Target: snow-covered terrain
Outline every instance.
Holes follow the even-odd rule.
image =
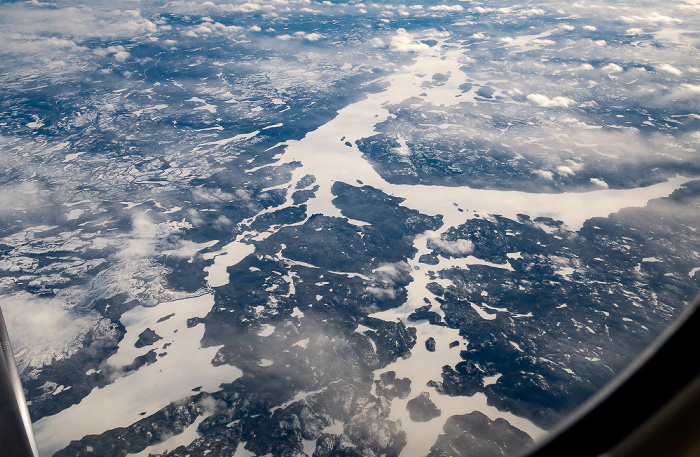
[[[292,0],[121,5],[62,1],[0,4],[0,192],[0,296],[43,455],[220,456],[304,455],[422,456],[487,449],[511,455],[538,439],[619,372],[676,317],[700,287],[699,86],[696,2],[563,3],[559,1],[375,3]]]

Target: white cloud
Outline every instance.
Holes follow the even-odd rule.
[[[117,45],[115,46],[110,46],[106,48],[106,52],[108,53],[112,53],[113,54],[122,51],[126,50],[125,49],[122,45]]]
[[[212,34],[220,34],[218,35],[233,33],[238,33],[243,31],[243,27],[237,26],[227,26],[218,22],[214,22],[208,17],[203,18],[203,23],[195,27],[184,32],[184,35],[193,37],[206,36]],[[209,19],[209,21],[204,21],[205,19]]]
[[[629,28],[631,29],[627,29],[625,33],[627,35],[637,35],[642,34],[644,33],[643,29],[639,28]]]
[[[596,69],[591,64],[587,63],[584,63],[580,65],[579,66],[572,69],[574,71],[588,71]]]
[[[650,14],[645,16],[623,16],[621,19],[626,22],[631,23],[637,23],[641,22],[652,23],[665,23],[667,24],[672,22],[679,23],[683,23],[680,19],[662,15],[656,12]]]
[[[602,188],[608,188],[608,184],[603,180],[598,178],[590,178],[590,182],[593,184]]]
[[[37,298],[27,293],[21,293],[15,295],[3,297],[0,302],[15,352],[19,371],[23,371],[28,368],[40,368],[71,355],[80,349],[84,338],[91,329],[100,330],[99,318],[90,314],[81,316],[70,311],[70,307],[59,298]]]
[[[204,220],[200,217],[199,213],[196,209],[192,208],[189,208],[186,213],[189,217],[189,219],[193,225],[193,226],[198,227],[202,226],[204,224]]]
[[[436,247],[443,251],[453,255],[465,255],[471,253],[473,250],[473,244],[470,240],[460,239],[452,241],[443,239],[439,237],[429,239],[428,247]]]
[[[221,202],[230,201],[234,199],[234,195],[229,193],[225,192],[218,188],[213,189],[209,188],[198,187],[192,190],[193,197],[198,201],[207,202]]]
[[[391,38],[391,47],[399,51],[406,52],[411,52],[425,50],[430,48],[427,44],[415,41],[412,35],[408,33],[405,29],[401,28],[397,30],[397,34]]]
[[[3,18],[6,23],[12,22],[14,31],[24,34],[57,36],[61,34],[64,38],[79,42],[89,38],[102,37],[127,37],[142,36],[157,32],[158,28],[155,23],[142,16],[139,10],[113,10],[105,13],[87,8],[77,8],[73,7],[61,8],[27,8],[19,6],[3,7]]]
[[[548,180],[553,181],[554,177],[554,175],[551,171],[543,170],[535,170],[534,173],[539,176],[543,178]]]
[[[295,38],[299,39],[303,39],[309,41],[317,41],[326,37],[320,34],[315,32],[311,33],[307,33],[302,31],[298,31],[293,34],[294,35],[286,34],[279,35],[275,38],[285,41],[287,41]]]
[[[568,176],[575,174],[574,170],[570,167],[561,165],[563,166],[557,166],[557,173],[561,175]]]
[[[63,39],[54,37],[51,37],[44,41],[46,45],[57,48],[76,48],[77,44],[72,40]]]
[[[545,45],[552,45],[557,43],[553,40],[545,39],[533,39],[530,41],[532,44]]]
[[[395,287],[397,282],[405,278],[410,274],[410,266],[404,262],[398,262],[396,263],[388,263],[384,264],[372,271],[372,279],[373,285],[366,288],[366,291],[378,298],[395,298],[396,294]]]
[[[158,230],[158,226],[144,215],[135,216],[132,222],[132,236],[122,244],[120,251],[114,256],[120,260],[131,260],[149,257],[155,253],[156,238]]]
[[[197,243],[190,240],[178,240],[174,244],[171,249],[163,250],[161,254],[182,258],[193,258],[197,253],[206,248],[214,245],[219,241],[215,240],[202,243]]]
[[[382,265],[373,271],[374,277],[384,282],[389,281],[395,281],[407,274],[410,273],[410,267],[407,263],[403,262],[399,262],[397,263],[387,263]]]
[[[246,201],[250,201],[253,199],[252,198],[249,191],[245,189],[237,189],[235,192],[236,197],[239,199]]]
[[[596,31],[597,29],[597,27],[590,25],[587,25],[583,26],[584,29],[590,31]]]
[[[479,33],[474,33],[471,37],[471,38],[480,39],[485,39],[486,37],[486,35],[482,32],[477,32]]]
[[[672,74],[679,76],[682,74],[682,71],[677,68],[672,66],[669,64],[663,64],[655,68],[658,70]]]
[[[614,63],[611,63],[602,68],[602,71],[609,72],[607,73],[621,72],[624,70],[621,66]]]
[[[521,14],[528,16],[541,16],[545,14],[544,10],[540,8],[532,8],[518,12]]]
[[[551,99],[545,95],[541,94],[531,94],[527,96],[527,99],[538,105],[545,107],[567,107],[575,104],[575,101],[567,97],[559,96],[555,97]]]
[[[686,84],[682,84],[681,86],[683,90],[688,92],[691,93],[700,94],[700,85]]]
[[[212,29],[206,25],[201,25],[199,26],[193,30],[194,33],[199,34],[210,34],[212,31]],[[210,25],[212,24],[207,24]]]
[[[223,228],[228,227],[233,225],[233,221],[226,217],[227,216],[220,215],[214,222],[213,226],[220,229]]]
[[[115,258],[122,261],[131,262],[136,260],[147,259],[157,254],[164,244],[172,244],[175,235],[183,229],[192,226],[188,222],[182,221],[170,221],[157,223],[153,221],[145,214],[138,214],[133,217],[132,222],[132,231],[127,237],[112,241],[121,249],[115,254]]]
[[[250,3],[250,2],[237,5],[231,4],[215,4],[211,2],[206,2],[201,5],[206,6],[210,6],[228,12],[243,12],[247,13],[260,11],[263,10],[263,6],[257,3]],[[266,5],[268,9],[274,9],[274,6],[270,5]]]
[[[373,286],[371,286],[364,289],[369,293],[377,298],[382,299],[388,298],[392,299],[396,297],[396,293],[394,289],[390,288],[384,288]]]
[[[317,41],[320,39],[324,38],[324,36],[320,34],[315,32],[309,33],[307,33],[303,31],[298,31],[294,33],[295,37],[303,39],[310,41]]]
[[[119,51],[114,54],[115,61],[116,60],[120,62],[123,62],[129,58],[130,57],[130,53],[126,51]]]
[[[676,104],[679,102],[683,102],[686,100],[696,102],[696,101],[700,95],[700,85],[684,83],[682,84],[673,86],[669,93],[665,94],[657,100],[672,104]]]
[[[462,9],[464,8],[460,5],[450,5],[452,6],[444,5],[436,5],[438,6],[433,6],[429,7],[429,10],[436,11],[456,12],[464,10]]]
[[[304,38],[305,39],[309,41],[317,41],[322,38],[324,38],[323,35],[313,32],[315,33],[310,33],[305,35]]]
[[[12,195],[12,198],[0,198],[0,214],[6,212],[19,210],[24,211],[39,207],[46,202],[39,187],[36,182],[30,181],[23,181],[25,182],[14,183],[10,185],[6,185],[0,186],[0,193],[3,195]]]

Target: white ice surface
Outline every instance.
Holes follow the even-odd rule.
[[[202,257],[207,260],[214,258],[214,263],[203,270],[207,273],[206,279],[210,287],[219,287],[228,284],[229,280],[229,275],[227,270],[228,266],[235,265],[248,255],[253,253],[255,249],[254,245],[248,244],[240,241],[237,237],[234,241],[226,245],[219,251],[207,254]]]
[[[291,317],[295,317],[302,318],[305,316],[303,312],[297,307],[295,307],[292,312]]]
[[[305,338],[294,343],[292,346],[299,346],[305,348],[306,348],[309,342],[309,338]]]
[[[162,251],[162,254],[185,258],[189,258],[193,257],[196,253],[204,249],[212,246],[216,244],[219,240],[212,240],[208,242],[198,243],[190,241],[182,241],[178,247],[174,249]]]
[[[267,337],[271,335],[275,330],[275,326],[273,325],[268,324],[264,324],[261,329],[258,333],[258,336],[265,337]]]
[[[71,209],[66,215],[66,219],[69,220],[74,220],[79,218],[85,211],[86,210],[78,209]]]
[[[200,436],[197,431],[197,426],[208,416],[201,415],[181,433],[173,436],[162,442],[148,447],[139,453],[133,454],[127,454],[127,457],[149,457],[149,455],[156,455],[165,453],[171,451],[180,446],[187,446]]]
[[[69,162],[73,160],[81,155],[85,154],[88,151],[81,151],[83,152],[72,153],[66,154],[65,158],[64,158],[63,162]]]
[[[202,348],[200,342],[204,333],[204,325],[187,328],[187,318],[204,317],[210,311],[214,303],[213,294],[162,303],[150,308],[138,306],[123,314],[121,321],[127,330],[117,352],[107,362],[114,366],[122,366],[130,363],[138,356],[154,348],[160,353],[165,352],[156,362],[118,379],[103,388],[95,389],[78,404],[70,407],[54,415],[45,417],[35,423],[34,427],[41,455],[48,457],[71,442],[90,434],[98,434],[110,429],[127,426],[143,418],[140,413],[153,414],[172,402],[192,395],[192,389],[201,386],[201,391],[212,392],[219,390],[220,384],[237,379],[243,373],[237,368],[229,365],[213,366],[211,362],[220,346]],[[164,338],[151,346],[139,349],[134,346],[139,334],[149,327]],[[172,317],[160,322],[158,320],[174,313]],[[163,349],[164,343],[170,343],[169,347]]]
[[[401,455],[405,457],[420,457],[425,456],[440,434],[447,419],[452,415],[465,414],[475,411],[480,411],[493,420],[499,417],[506,419],[512,425],[526,432],[534,439],[542,437],[546,432],[527,420],[507,412],[502,412],[487,404],[486,395],[479,393],[469,397],[453,397],[439,394],[434,388],[426,386],[430,380],[441,381],[440,374],[444,365],[454,366],[463,359],[459,356],[461,346],[449,349],[449,343],[456,340],[462,342],[458,330],[435,326],[423,321],[416,326],[418,333],[418,341],[409,358],[400,359],[377,372],[383,372],[393,370],[399,378],[407,377],[411,379],[411,394],[405,399],[395,398],[392,402],[390,420],[400,420],[403,428],[406,432],[408,441]],[[441,415],[427,422],[413,422],[410,418],[406,406],[409,400],[416,397],[422,392],[429,392],[431,400],[441,411]],[[425,347],[425,340],[432,336],[436,342],[436,352],[429,352]]]
[[[256,454],[253,453],[244,448],[244,447],[246,443],[244,442],[240,442],[233,456],[234,457],[256,457]]]
[[[439,186],[390,184],[383,179],[362,156],[356,147],[348,148],[344,143],[348,141],[353,144],[356,140],[377,134],[374,125],[386,120],[390,113],[384,106],[399,103],[410,97],[417,97],[425,91],[417,74],[432,74],[437,71],[450,72],[451,76],[444,86],[439,86],[427,93],[429,102],[444,106],[459,103],[461,91],[458,87],[463,74],[459,68],[460,54],[444,53],[445,61],[438,45],[424,51],[413,64],[384,79],[390,85],[381,92],[368,95],[365,99],[343,108],[336,117],[301,139],[288,141],[286,149],[276,165],[299,161],[302,165],[293,172],[293,182],[298,182],[303,176],[310,174],[316,177],[316,182],[320,187],[315,197],[307,202],[308,213],[341,216],[341,211],[330,202],[335,198],[330,191],[332,185],[338,181],[354,184],[359,180],[390,195],[405,198],[403,205],[429,215],[441,214],[446,225],[460,225],[469,215],[458,210],[466,208],[488,214],[497,214],[516,220],[518,214],[529,214],[532,218],[547,217],[563,221],[571,230],[578,230],[587,219],[616,212],[625,207],[644,206],[651,199],[666,196],[691,179],[679,176],[652,186],[625,190],[599,189],[586,192],[553,193],[538,193]]]
[[[494,320],[497,316],[496,314],[492,314],[487,312],[480,306],[473,303],[472,302],[471,306],[483,320]]]
[[[483,380],[484,384],[484,386],[495,384],[502,375],[500,373],[492,376],[484,376]]]
[[[477,211],[481,214],[497,214],[514,219],[521,213],[563,221],[571,230],[578,230],[587,219],[616,212],[625,207],[645,205],[650,199],[666,196],[690,179],[679,176],[649,187],[624,190],[599,189],[594,191],[551,194],[420,185],[399,185],[387,183],[362,156],[356,147],[348,148],[344,143],[375,135],[374,126],[388,118],[387,104],[396,104],[425,92],[424,101],[445,107],[467,101],[459,86],[466,78],[460,68],[468,57],[457,51],[445,51],[440,45],[420,51],[414,63],[385,78],[387,88],[341,110],[337,116],[300,140],[288,142],[276,165],[299,161],[302,165],[293,171],[293,183],[307,174],[315,175],[319,187],[315,197],[307,202],[308,214],[343,215],[332,203],[331,187],[337,180],[353,184],[359,180],[388,194],[404,198],[403,205],[429,215],[443,215],[444,228],[461,224]],[[160,304],[152,308],[138,307],[124,315],[127,334],[110,364],[126,364],[149,349],[137,350],[132,346],[139,333],[148,326],[165,338],[155,344],[159,348],[166,342],[173,343],[156,362],[91,393],[79,403],[53,416],[45,417],[34,425],[43,455],[49,455],[73,439],[139,421],[142,410],[152,414],[170,402],[191,395],[191,389],[201,385],[204,391],[218,390],[219,383],[230,382],[240,376],[240,370],[226,365],[214,367],[210,362],[218,348],[200,348],[204,328],[200,325],[188,329],[185,324],[188,317],[203,316],[213,307],[213,295]],[[401,420],[409,441],[402,455],[423,456],[434,442],[448,416],[479,410],[491,418],[502,417],[536,439],[544,432],[527,420],[488,406],[484,394],[467,397],[446,397],[425,385],[430,380],[439,380],[442,366],[458,364],[460,346],[450,349],[449,343],[456,340],[464,343],[456,330],[423,322],[409,324],[418,330],[418,342],[409,358],[401,359],[380,371],[395,370],[398,376],[413,379],[411,399],[423,391],[430,392],[432,401],[443,411],[441,416],[426,423],[412,423],[405,407],[408,400],[394,399],[391,419]],[[416,308],[424,305],[423,298],[430,295],[426,290],[428,270],[438,271],[450,266],[466,268],[475,263],[500,268],[512,268],[509,264],[490,264],[473,256],[457,259],[440,259],[440,265],[427,267],[418,263],[417,256],[410,262],[415,280],[409,285],[409,299],[403,306],[373,315],[389,321],[404,320]],[[243,242],[241,236],[217,252],[205,255],[215,263],[205,269],[209,286],[216,287],[229,283],[227,268],[254,252],[254,245]],[[515,52],[549,44],[540,40],[551,32],[518,38],[505,45]],[[426,77],[437,72],[450,76],[445,84],[428,88],[420,86]],[[220,146],[257,135],[257,131],[206,143],[199,146]],[[428,336],[436,339],[437,351],[428,353],[424,344]],[[194,97],[187,101],[205,104],[196,108],[216,112],[216,107]],[[426,252],[425,237],[417,237],[416,243],[419,253]],[[240,444],[235,456],[251,455]],[[175,316],[159,324],[156,320],[173,312]],[[473,210],[462,213],[459,208]],[[431,310],[442,314],[436,306]],[[125,202],[128,207],[138,204]]]
[[[556,29],[548,31],[534,35],[524,35],[515,37],[505,41],[504,47],[509,48],[515,48],[514,52],[525,52],[542,48],[542,44],[553,44],[548,40],[542,40],[558,30]]]
[[[434,388],[426,386],[430,380],[441,381],[442,366],[447,365],[454,366],[461,361],[460,352],[468,343],[459,334],[459,330],[430,324],[426,321],[412,322],[407,321],[407,317],[417,308],[425,305],[424,298],[430,298],[431,294],[425,288],[431,280],[428,271],[438,271],[454,266],[455,261],[462,261],[466,259],[447,259],[440,257],[438,265],[424,265],[419,263],[419,257],[428,251],[427,240],[440,235],[448,227],[442,227],[440,232],[427,232],[417,237],[413,243],[418,252],[409,262],[414,279],[407,287],[408,296],[405,304],[400,307],[372,314],[371,317],[379,318],[387,321],[402,321],[408,326],[416,327],[417,333],[417,342],[408,358],[400,359],[375,373],[376,377],[383,372],[394,370],[399,378],[408,377],[412,382],[410,395],[405,399],[395,398],[392,402],[390,420],[400,420],[407,435],[407,444],[401,453],[402,457],[420,457],[425,456],[440,434],[447,419],[452,415],[465,414],[477,410],[482,412],[491,419],[502,417],[514,426],[526,432],[536,440],[546,433],[528,420],[487,405],[486,396],[480,393],[470,397],[453,397],[439,394]],[[429,393],[432,401],[443,412],[440,416],[429,421],[419,423],[411,421],[406,406],[408,401],[425,391]],[[427,351],[425,341],[430,337],[434,338],[436,343],[436,352]],[[496,317],[479,308],[481,317],[488,318]],[[431,311],[443,314],[439,307],[433,306]],[[449,344],[457,340],[459,345],[450,349]],[[358,326],[357,332],[368,330],[364,327]],[[489,266],[503,269],[502,265],[494,264]]]
[[[256,136],[261,131],[257,130],[246,134],[241,134],[231,137],[209,142],[200,144],[200,146],[209,146],[213,145],[218,146],[222,146],[232,142],[237,142],[252,138]]]

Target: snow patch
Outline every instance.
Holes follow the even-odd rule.
[[[134,347],[139,334],[147,328],[151,328],[170,344],[165,355],[159,357],[155,362],[116,380],[113,384],[94,390],[78,404],[70,407],[54,415],[45,417],[33,424],[42,454],[51,455],[71,442],[91,434],[100,434],[113,428],[127,426],[141,419],[140,412],[154,413],[174,401],[190,396],[193,388],[200,386],[202,391],[213,392],[218,390],[221,383],[233,381],[243,374],[238,368],[228,365],[213,366],[211,361],[222,346],[201,347],[200,342],[204,334],[204,325],[187,326],[187,319],[206,316],[214,304],[213,293],[171,302],[164,302],[152,307],[138,306],[125,313],[120,320],[126,328],[124,339],[120,342],[118,352],[108,359],[108,363],[118,367],[132,362],[143,350]],[[175,313],[171,318],[158,322],[160,318]]]

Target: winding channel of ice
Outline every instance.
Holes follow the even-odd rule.
[[[335,118],[298,141],[290,141],[276,165],[298,161],[303,165],[294,171],[293,184],[307,174],[314,175],[319,188],[315,197],[307,202],[308,213],[342,217],[340,210],[333,205],[332,185],[338,181],[354,184],[360,182],[404,199],[403,205],[429,215],[441,214],[445,223],[442,228],[458,225],[475,216],[474,210],[488,214],[496,214],[515,219],[520,212],[535,217],[549,217],[563,221],[571,230],[579,230],[586,220],[598,216],[604,216],[629,206],[643,206],[651,199],[666,196],[691,179],[679,176],[654,186],[627,190],[613,190],[605,189],[587,192],[547,194],[437,186],[391,184],[385,181],[355,147],[349,148],[344,143],[375,135],[374,125],[388,118],[387,104],[398,103],[427,90],[420,85],[423,79],[416,75],[439,72],[452,75],[445,86],[436,87],[427,97],[430,102],[446,106],[460,102],[458,87],[460,83],[459,56],[440,52],[439,47],[434,47],[417,58],[414,64],[387,78],[387,88],[341,110]],[[439,380],[442,366],[460,363],[459,347],[449,348],[450,341],[463,341],[456,330],[421,322],[408,324],[417,328],[418,341],[409,358],[399,360],[378,372],[393,370],[400,377],[409,377],[412,381],[412,392],[407,400],[395,399],[392,404],[391,420],[400,420],[407,433],[408,442],[402,456],[426,456],[449,416],[479,410],[492,419],[502,417],[537,440],[546,432],[527,420],[487,405],[485,395],[479,394],[469,397],[451,397],[441,395],[425,385],[431,380]],[[409,297],[404,306],[372,315],[388,321],[405,320],[416,307],[424,306],[423,298],[428,294],[426,287],[429,280],[425,270],[437,271],[455,266],[466,268],[471,264],[484,262],[473,257],[455,260],[441,259],[440,264],[427,268],[416,260],[426,248],[426,236],[416,238],[415,245],[419,253],[409,262],[413,270],[413,281],[408,287]],[[405,403],[423,391],[430,392],[432,401],[442,410],[442,415],[426,423],[415,423],[409,418]],[[426,351],[424,342],[429,337],[434,337],[437,347],[435,352]],[[510,263],[489,266],[510,269]],[[440,314],[439,306],[432,310]]]
[[[393,399],[391,420],[400,420],[407,435],[408,442],[401,455],[410,457],[426,455],[442,429],[448,417],[479,410],[492,419],[502,417],[537,440],[546,432],[527,420],[487,405],[486,396],[480,393],[470,397],[452,397],[441,395],[426,385],[429,380],[440,380],[442,366],[456,364],[462,360],[458,353],[465,343],[457,330],[422,322],[407,322],[406,317],[418,307],[425,305],[429,270],[437,271],[453,267],[467,268],[472,264],[486,264],[482,260],[472,257],[457,259],[440,259],[440,264],[428,266],[418,263],[419,256],[426,251],[427,237],[438,235],[448,227],[460,224],[479,213],[501,215],[515,220],[520,212],[534,217],[548,217],[562,221],[572,230],[579,230],[586,220],[598,216],[605,216],[626,207],[645,205],[651,199],[666,196],[691,179],[679,176],[654,186],[625,190],[604,189],[586,192],[551,194],[421,185],[399,185],[386,182],[363,157],[356,147],[349,147],[344,143],[375,135],[375,125],[389,118],[388,104],[395,104],[425,92],[423,98],[439,107],[466,102],[459,87],[466,77],[460,69],[462,56],[456,51],[442,51],[438,45],[420,54],[413,63],[384,80],[389,85],[381,92],[368,95],[365,99],[343,108],[335,118],[299,140],[283,143],[287,148],[271,166],[300,162],[302,166],[294,170],[291,186],[307,174],[313,175],[319,188],[315,196],[307,202],[307,213],[343,217],[341,211],[333,205],[331,187],[339,181],[355,185],[359,182],[404,199],[403,205],[429,215],[442,215],[445,223],[439,232],[430,232],[416,238],[415,243],[418,253],[409,263],[413,271],[413,281],[408,287],[408,301],[401,307],[372,315],[388,321],[401,320],[417,329],[418,341],[409,358],[399,360],[375,373],[393,370],[399,376],[412,379],[412,394],[406,399]],[[227,282],[226,267],[240,261],[242,253],[252,252],[252,248],[239,239],[216,254],[216,267],[210,268],[208,280],[212,286]],[[407,401],[424,391],[429,392],[432,400],[442,412],[441,416],[425,423],[412,422],[406,408]],[[445,85],[427,88],[420,85],[427,77],[438,72],[451,75]],[[428,352],[424,341],[429,337],[436,339],[436,352]],[[511,269],[510,263],[500,265],[488,264],[492,267]],[[461,345],[450,349],[449,344],[455,340]],[[283,207],[293,205],[289,197]],[[436,305],[431,311],[443,314]],[[215,280],[214,269],[219,272]]]
[[[383,90],[340,110],[335,118],[298,140],[288,141],[279,145],[287,147],[277,161],[264,167],[299,162],[303,165],[294,170],[291,183],[276,187],[290,187],[306,175],[313,175],[319,188],[314,198],[306,202],[308,215],[321,214],[328,216],[344,217],[339,209],[333,205],[331,188],[336,181],[357,185],[359,181],[391,195],[405,199],[403,205],[429,215],[442,215],[446,226],[455,226],[463,223],[478,212],[516,219],[518,214],[527,214],[533,217],[548,217],[562,221],[572,230],[579,230],[584,222],[592,217],[605,216],[626,207],[643,206],[651,199],[666,196],[691,179],[679,176],[658,184],[642,188],[619,190],[603,189],[586,192],[553,193],[535,193],[440,186],[390,184],[383,179],[355,146],[349,147],[345,145],[376,134],[375,125],[386,120],[391,115],[385,107],[425,93],[423,99],[438,106],[448,107],[466,101],[459,86],[466,81],[466,75],[460,68],[465,57],[458,51],[443,51],[440,45],[421,52],[413,64],[382,80],[389,85]],[[241,236],[219,251],[208,255],[215,259],[215,264],[206,269],[208,282],[213,288],[228,283],[227,267],[235,264],[255,250]],[[451,74],[444,85],[425,88],[421,84],[434,73]],[[284,205],[267,209],[258,215],[294,205],[289,195]],[[362,226],[362,221],[349,221]]]
[[[480,411],[492,420],[500,417],[508,421],[511,425],[527,433],[536,440],[542,437],[546,432],[526,419],[488,405],[486,397],[482,392],[469,397],[453,397],[440,394],[432,387],[428,387],[427,383],[432,380],[440,381],[443,365],[453,366],[462,361],[459,352],[469,344],[459,335],[459,330],[431,324],[427,321],[413,322],[407,321],[407,317],[417,308],[425,306],[424,298],[433,299],[426,286],[431,281],[428,271],[438,271],[453,267],[455,263],[454,259],[439,258],[440,263],[436,265],[421,264],[418,260],[420,256],[428,252],[427,239],[438,235],[448,227],[443,227],[439,232],[428,232],[416,238],[414,245],[418,251],[409,264],[413,272],[413,280],[407,287],[408,297],[406,303],[400,307],[372,314],[371,316],[388,321],[401,321],[417,329],[417,342],[409,358],[401,359],[377,371],[375,375],[395,370],[397,378],[411,378],[411,394],[405,399],[396,398],[392,400],[390,420],[401,422],[402,428],[406,431],[407,443],[401,454],[404,457],[422,457],[428,454],[437,437],[443,433],[443,427],[450,416]],[[406,406],[409,400],[417,396],[422,392],[428,392],[431,400],[441,411],[441,415],[427,422],[415,422],[411,420]],[[426,349],[425,342],[430,337],[434,338],[436,344],[435,351],[431,352]],[[430,310],[443,315],[439,307],[435,303]],[[448,347],[451,343],[456,341],[460,344],[452,348]],[[469,265],[462,265],[463,269]]]
[[[166,453],[175,449],[180,446],[187,446],[200,436],[197,430],[198,427],[201,422],[209,416],[201,415],[191,424],[183,430],[180,434],[174,435],[167,439],[161,442],[148,447],[139,453],[133,454],[128,454],[127,457],[148,457],[151,455],[157,455]]]
[[[138,306],[127,312],[120,319],[126,328],[126,333],[116,353],[106,362],[113,366],[120,367],[133,362],[135,358],[155,348],[158,353],[156,361],[129,374],[102,388],[95,389],[79,403],[54,415],[45,417],[33,424],[41,455],[49,456],[76,440],[90,434],[98,434],[117,427],[125,427],[136,422],[146,416],[155,413],[172,402],[192,395],[195,388],[200,387],[203,392],[217,392],[223,382],[231,382],[241,376],[242,372],[238,368],[228,365],[214,366],[211,362],[220,346],[202,348],[200,343],[204,333],[204,325],[198,325],[188,328],[186,323],[189,318],[206,316],[214,304],[213,293],[170,302],[165,302],[153,307]],[[152,345],[138,349],[134,345],[140,335],[146,328],[150,328],[163,338]]]
[[[337,180],[355,185],[357,181],[405,199],[403,205],[429,215],[442,214],[445,228],[460,224],[475,214],[473,210],[513,218],[519,213],[555,218],[577,231],[588,218],[607,215],[626,207],[644,205],[651,199],[668,195],[690,179],[678,177],[650,187],[627,190],[600,190],[582,193],[545,194],[437,186],[391,184],[385,181],[362,156],[355,146],[349,148],[344,143],[375,135],[374,125],[388,118],[387,104],[395,104],[425,92],[425,101],[446,107],[464,101],[459,85],[466,80],[460,66],[464,57],[457,51],[444,51],[440,45],[422,52],[411,65],[386,78],[387,88],[341,110],[335,118],[298,141],[287,141],[285,151],[273,166],[298,161],[303,165],[294,171],[292,185],[308,174],[315,176],[319,187],[315,197],[307,202],[308,214],[343,215],[332,203],[331,187]],[[216,391],[221,383],[233,381],[241,375],[240,369],[226,365],[215,367],[210,363],[219,347],[201,348],[204,326],[186,327],[187,318],[205,316],[213,306],[213,294],[164,303],[151,308],[137,307],[121,316],[128,333],[109,363],[118,366],[126,365],[152,348],[136,349],[133,344],[144,329],[151,328],[164,338],[155,345],[161,352],[155,363],[143,367],[103,388],[94,390],[78,404],[34,424],[42,455],[49,456],[75,439],[134,423],[143,417],[141,413],[152,414],[175,400],[189,396],[196,387],[208,392]],[[401,421],[409,439],[402,455],[421,456],[427,453],[449,416],[479,410],[491,418],[502,417],[537,439],[543,431],[524,419],[488,406],[483,394],[459,398],[440,395],[425,384],[430,380],[440,380],[441,366],[460,362],[459,347],[448,349],[450,341],[463,341],[456,330],[420,322],[411,324],[418,331],[418,342],[410,358],[399,360],[380,371],[395,370],[398,376],[412,378],[411,399],[423,391],[430,392],[432,401],[443,411],[441,416],[426,423],[415,423],[407,416],[406,400],[394,399],[391,419]],[[423,305],[427,282],[426,267],[417,261],[427,239],[423,236],[415,239],[419,254],[409,262],[414,271],[408,301],[404,306],[374,315],[388,321],[403,320],[416,308]],[[236,264],[255,250],[243,235],[219,251],[209,254],[215,263],[206,269],[209,286],[216,287],[228,283],[227,267]],[[444,85],[427,88],[420,86],[427,76],[438,72],[451,75]],[[428,353],[424,344],[428,336],[436,339],[437,351]],[[194,427],[177,440],[181,444],[195,436]],[[206,144],[215,147],[242,138],[234,137]],[[447,268],[449,261],[443,259],[440,265],[430,266],[431,271]],[[467,267],[480,259],[468,258],[459,260]],[[508,269],[509,264],[491,266]],[[239,447],[238,456],[246,453]],[[290,197],[285,206],[293,204]]]
[[[440,186],[392,184],[383,179],[355,146],[347,147],[344,143],[376,135],[375,125],[386,120],[390,114],[385,105],[396,104],[425,92],[427,101],[446,107],[462,102],[460,84],[465,80],[464,73],[459,69],[461,56],[457,51],[440,52],[440,47],[436,46],[420,55],[413,64],[384,79],[388,87],[340,110],[335,118],[299,140],[285,142],[286,149],[274,166],[299,161],[302,165],[293,172],[293,184],[309,173],[316,177],[316,182],[320,187],[315,197],[307,202],[308,213],[341,216],[340,211],[331,202],[334,197],[329,189],[338,181],[356,185],[358,180],[393,196],[404,198],[403,205],[429,215],[441,214],[446,225],[462,224],[467,217],[473,217],[474,212],[461,212],[467,209],[487,214],[501,215],[513,219],[522,213],[535,217],[548,217],[562,221],[572,230],[579,230],[586,220],[598,216],[606,216],[626,207],[643,206],[650,200],[668,195],[691,179],[679,176],[662,183],[642,188],[620,190],[604,189],[582,192],[556,193],[535,193]],[[437,72],[452,74],[445,85],[427,89],[421,85],[426,76]],[[290,198],[286,205],[292,205]]]

